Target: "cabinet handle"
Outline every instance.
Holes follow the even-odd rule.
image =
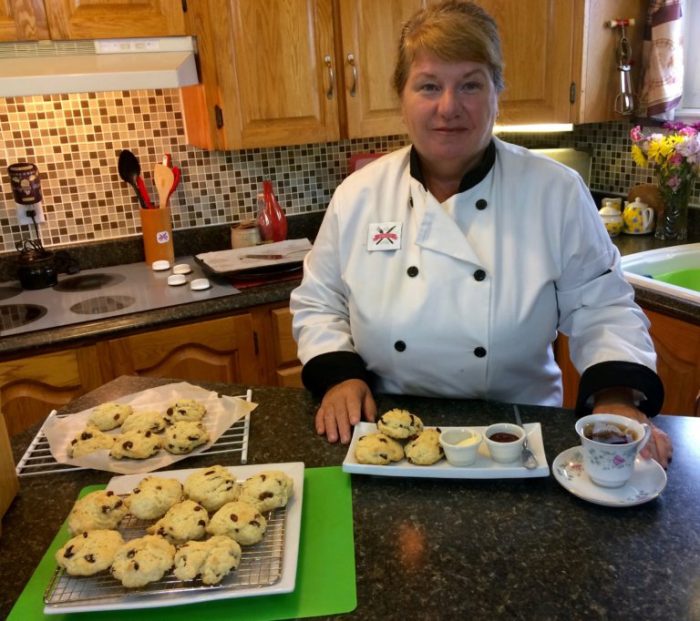
[[[353,53],[348,53],[347,58],[347,63],[351,66],[352,70],[353,80],[352,84],[349,90],[350,97],[356,97],[356,91],[358,75],[357,72],[357,67],[355,63],[355,58]]]
[[[332,66],[331,55],[327,55],[324,57],[324,61],[328,69],[329,79],[329,87],[326,93],[327,99],[332,99],[334,95],[334,87],[335,83],[334,72]]]
[[[220,106],[219,105],[215,105],[214,109],[215,113],[215,119],[216,127],[219,129],[223,128],[224,122],[223,116],[223,112]]]

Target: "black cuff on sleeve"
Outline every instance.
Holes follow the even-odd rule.
[[[342,351],[322,354],[311,359],[304,366],[302,372],[302,381],[305,387],[317,396],[323,396],[328,389],[341,382],[350,379],[361,379],[371,386],[371,374],[367,371],[364,361],[357,353]]]
[[[580,381],[576,409],[576,413],[579,417],[590,413],[591,407],[588,403],[590,397],[599,391],[604,389],[618,387],[625,387],[633,389],[643,394],[645,398],[638,405],[639,409],[648,416],[654,416],[660,412],[664,399],[664,387],[658,375],[646,366],[636,363],[617,361],[609,361],[596,364],[585,370]]]

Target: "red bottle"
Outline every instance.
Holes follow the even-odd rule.
[[[285,214],[280,205],[273,191],[272,185],[271,181],[264,181],[262,197],[258,196],[259,210],[257,219],[262,241],[284,241],[287,236],[287,222]]]

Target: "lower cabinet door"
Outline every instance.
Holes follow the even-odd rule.
[[[154,377],[163,377],[195,381],[255,384],[260,383],[261,375],[258,362],[258,355],[251,314],[243,314],[229,317],[158,330],[111,340],[107,344],[114,375],[133,374]]]

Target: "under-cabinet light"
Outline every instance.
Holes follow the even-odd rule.
[[[573,124],[559,123],[552,123],[550,124],[545,123],[541,124],[504,125],[494,125],[494,133],[544,133],[565,132],[569,132],[573,131]]]

